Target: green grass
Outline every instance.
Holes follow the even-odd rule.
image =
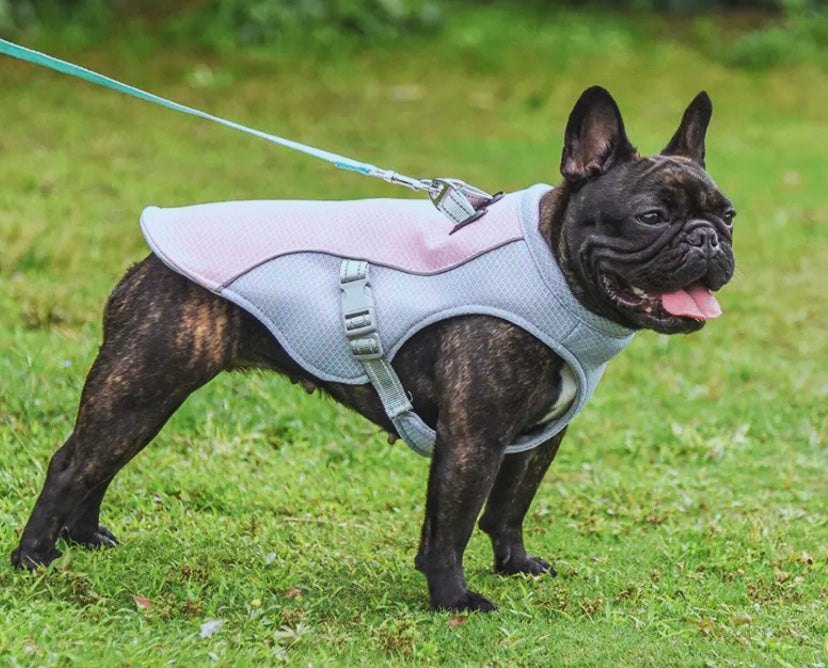
[[[487,537],[475,532],[465,560],[471,585],[500,603],[499,614],[457,617],[429,612],[424,579],[413,568],[428,464],[398,444],[389,447],[370,425],[327,400],[308,396],[279,378],[257,374],[222,377],[192,397],[151,446],[119,476],[105,502],[104,521],[124,543],[117,550],[90,552],[70,547],[56,569],[30,576],[0,565],[0,661],[5,665],[324,665],[825,666],[828,661],[828,484],[826,477],[828,210],[825,199],[825,71],[818,64],[748,73],[709,62],[690,47],[613,20],[568,14],[544,25],[488,9],[480,17],[454,21],[441,37],[338,58],[198,53],[116,43],[104,49],[59,54],[173,98],[287,136],[411,174],[459,176],[492,191],[555,181],[565,118],[580,90],[596,82],[609,87],[621,105],[632,140],[646,153],[663,147],[693,94],[707,88],[716,106],[708,140],[708,169],[736,205],[737,276],[720,296],[725,316],[694,336],[669,338],[644,332],[610,367],[592,403],[575,423],[532,508],[525,532],[532,551],[554,561],[560,576],[538,580],[492,576]],[[127,266],[147,252],[136,221],[142,206],[247,198],[401,196],[408,194],[241,135],[17,62],[0,60],[0,546],[7,555],[14,546],[40,487],[49,456],[70,432],[81,384],[100,341],[99,314],[109,290]],[[200,638],[201,623],[221,619],[216,635]]]

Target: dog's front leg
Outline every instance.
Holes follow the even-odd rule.
[[[417,569],[427,577],[432,609],[464,611],[470,610],[489,611],[495,610],[496,606],[484,596],[469,589],[464,576],[463,555],[478,515],[493,483],[505,448],[484,444],[475,435],[451,433],[457,430],[438,423],[437,439],[429,477],[425,516],[420,546],[415,563]]]
[[[564,429],[548,441],[530,451],[508,455],[504,459],[488,498],[485,511],[479,522],[480,528],[490,536],[494,554],[494,572],[506,575],[516,574],[539,575],[548,571],[553,576],[557,572],[544,559],[526,554],[523,537],[523,522],[530,505],[547,470],[554,458],[565,433]]]
[[[508,549],[515,557],[521,548],[520,525],[544,472],[553,458],[558,442],[542,445],[536,454],[504,456],[505,450],[518,434],[536,424],[556,400],[561,361],[538,340],[512,324],[485,316],[469,316],[450,320],[440,334],[439,352],[433,369],[437,438],[430,472],[425,520],[415,567],[427,576],[432,606],[437,609],[472,610],[495,610],[494,604],[479,594],[469,590],[464,577],[462,561],[464,551],[486,498],[491,498],[489,515],[502,554]],[[513,510],[509,508],[510,498],[507,488],[512,488],[520,504]]]

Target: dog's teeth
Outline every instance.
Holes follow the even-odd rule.
[[[649,297],[648,293],[638,287],[632,286],[632,289],[633,293],[640,297],[644,298],[648,298]]]
[[[651,314],[653,310],[652,307],[648,306],[644,309],[645,313]]]

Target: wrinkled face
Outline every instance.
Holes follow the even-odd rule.
[[[733,207],[699,164],[685,158],[673,156],[656,156],[629,161],[586,184],[572,197],[564,224],[567,253],[589,294],[591,302],[612,319],[635,328],[648,328],[664,333],[690,332],[701,328],[706,320],[722,314],[713,293],[730,280],[734,270],[734,258],[731,245]]]
[[[607,90],[594,85],[582,94],[571,112],[565,132],[560,170],[566,181],[568,201],[560,223],[559,260],[576,295],[587,308],[632,328],[647,328],[664,333],[690,332],[701,328],[707,319],[720,316],[721,309],[712,293],[729,281],[734,271],[732,236],[733,206],[705,172],[705,136],[713,106],[705,91],[698,94],[688,106],[673,137],[657,157],[641,157],[628,140],[619,108]]]

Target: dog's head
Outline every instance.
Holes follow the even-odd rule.
[[[541,225],[576,296],[587,308],[628,327],[652,329],[666,334],[699,330],[706,320],[722,313],[713,294],[731,279],[734,269],[732,237],[733,206],[705,171],[705,133],[713,109],[707,93],[700,92],[685,111],[679,128],[660,155],[642,158],[627,138],[618,106],[605,88],[593,87],[584,92],[574,107],[567,124],[561,166],[565,181],[551,196],[551,209]]]

